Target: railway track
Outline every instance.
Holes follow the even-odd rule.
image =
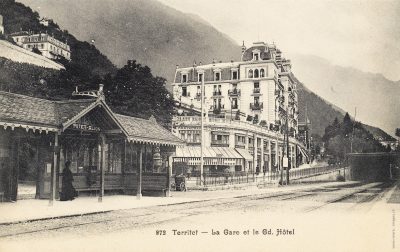
[[[0,239],[39,234],[45,232],[53,232],[78,229],[91,230],[122,230],[173,221],[179,218],[189,217],[194,215],[207,214],[214,211],[232,211],[253,208],[268,205],[268,202],[279,202],[295,200],[304,200],[316,198],[322,194],[331,193],[332,198],[316,206],[309,207],[304,212],[312,212],[338,202],[341,202],[353,196],[367,191],[371,188],[378,187],[377,193],[360,200],[363,202],[368,202],[372,200],[381,193],[381,189],[387,188],[379,184],[373,185],[360,185],[331,187],[327,186],[312,189],[287,192],[263,194],[230,198],[213,199],[182,204],[168,205],[126,210],[121,210],[96,214],[45,220],[40,220],[28,222],[5,225],[0,225]]]

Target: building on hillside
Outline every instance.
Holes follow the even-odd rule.
[[[41,18],[39,22],[41,22],[39,23],[45,26],[48,27],[51,22],[52,24],[53,20],[51,19],[49,19],[45,17]]]
[[[0,91],[0,193],[6,201],[16,201],[19,197],[19,188],[23,187],[24,191],[32,187],[33,197],[56,199],[61,189],[62,173],[65,162],[69,160],[74,180],[73,184],[78,192],[89,191],[99,191],[99,198],[103,197],[105,191],[116,191],[130,194],[135,193],[140,197],[143,192],[150,191],[169,192],[172,156],[175,152],[175,147],[184,143],[169,131],[157,124],[154,118],[147,120],[113,113],[106,103],[101,86],[98,91],[90,93],[97,93],[98,97],[71,100],[53,101]],[[25,154],[28,147],[29,155]]]
[[[23,31],[11,34],[10,35],[15,43],[25,49],[31,51],[36,47],[42,54],[44,56],[51,59],[58,59],[62,57],[68,60],[71,60],[71,51],[70,47],[67,43],[61,42],[61,41],[46,33],[42,33],[34,34],[26,31]]]
[[[179,107],[178,115],[173,118],[173,133],[186,141],[189,146],[184,150],[177,150],[176,162],[186,162],[196,171],[199,165],[199,156],[197,151],[189,150],[195,148],[200,148],[200,128],[201,82],[204,81],[204,99],[203,106],[206,116],[204,142],[209,154],[218,152],[213,148],[224,148],[225,153],[212,157],[205,157],[205,171],[212,170],[223,170],[228,168],[232,171],[273,171],[282,166],[283,156],[287,156],[283,133],[287,132],[289,136],[289,154],[291,167],[296,167],[307,159],[306,147],[297,139],[298,133],[298,98],[295,81],[292,74],[290,60],[283,58],[282,53],[274,44],[267,44],[263,42],[257,42],[247,49],[243,44],[241,62],[222,62],[203,65],[194,63],[192,67],[177,67],[174,80],[172,84],[174,98]],[[228,153],[238,152],[243,157],[242,164],[233,155],[229,158]]]
[[[4,29],[3,21],[3,17],[4,16],[0,15],[0,34],[4,35],[5,34]]]

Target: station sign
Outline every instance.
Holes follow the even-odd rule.
[[[72,128],[81,130],[86,131],[98,132],[101,131],[100,127],[99,127],[92,125],[76,123],[74,123],[73,125],[72,123]]]

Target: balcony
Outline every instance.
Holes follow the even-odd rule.
[[[262,110],[263,108],[263,103],[261,102],[257,103],[250,103],[250,109],[254,111],[255,110]]]
[[[222,92],[220,91],[214,91],[213,94],[213,96],[222,96]]]
[[[241,142],[236,142],[235,147],[236,148],[246,149],[245,148],[245,143]]]
[[[212,140],[211,142],[211,146],[225,147],[229,147],[229,142],[221,140]]]
[[[199,101],[201,100],[201,93],[196,93],[195,99]]]
[[[249,153],[252,155],[254,154],[254,147],[250,146],[248,148]]]
[[[235,89],[229,90],[228,91],[228,95],[231,96],[240,96],[241,93],[239,89],[233,88]]]
[[[262,95],[260,89],[261,88],[254,88],[253,91],[252,96],[261,96]]]

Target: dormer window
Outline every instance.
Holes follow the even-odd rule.
[[[188,77],[189,76],[185,73],[186,74],[182,73],[182,83],[187,83]]]
[[[253,60],[257,61],[260,60],[260,51],[257,49],[253,51]]]
[[[203,73],[199,73],[198,76],[198,81],[201,82],[203,81],[203,78],[204,74]]]

